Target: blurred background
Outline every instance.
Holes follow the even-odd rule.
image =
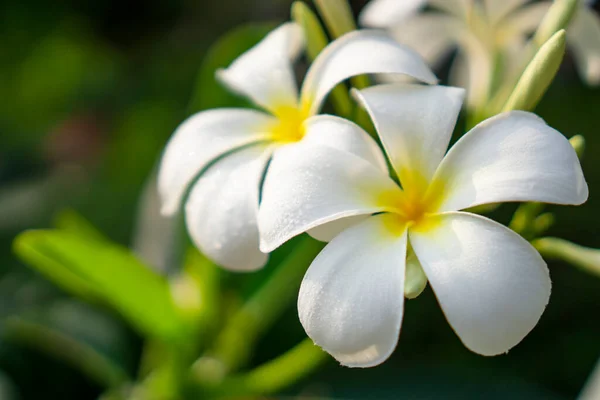
[[[15,235],[25,229],[50,227],[64,209],[75,210],[111,239],[127,246],[136,245],[140,197],[151,190],[145,187],[166,142],[179,122],[195,111],[241,101],[223,93],[202,66],[211,44],[237,25],[258,22],[276,24],[288,19],[291,0],[158,1],[154,0],[67,0],[56,2],[37,0],[2,0],[0,10],[0,399],[96,399],[103,389],[91,370],[83,374],[69,360],[87,356],[91,365],[98,352],[132,375],[140,364],[141,340],[120,318],[103,309],[77,301],[19,262],[10,248]],[[380,367],[364,370],[344,369],[332,362],[288,393],[340,398],[475,399],[574,399],[600,356],[600,280],[563,263],[550,263],[553,291],[549,306],[534,331],[507,355],[487,359],[469,352],[450,329],[430,289],[417,299],[407,302],[400,343],[393,357]],[[583,164],[591,192],[589,202],[580,208],[552,207],[558,221],[549,233],[591,247],[600,247],[600,128],[600,90],[583,86],[568,55],[556,80],[537,111],[548,123],[569,137],[584,134],[588,144]],[[268,360],[305,337],[294,306],[259,343],[252,363]],[[246,294],[270,269],[242,277],[223,273],[227,288]],[[506,224],[514,206],[503,206],[494,216]],[[356,13],[365,4],[364,0],[352,1]],[[156,236],[158,242],[174,239]]]

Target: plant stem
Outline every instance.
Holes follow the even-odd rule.
[[[328,355],[307,338],[284,354],[246,373],[233,376],[225,379],[217,387],[207,390],[209,394],[215,397],[248,396],[274,394],[292,385],[308,375],[329,359]]]
[[[600,277],[600,250],[584,247],[562,239],[550,237],[546,237],[532,241],[532,245],[539,251],[542,256],[549,259],[556,259],[565,261],[593,275]]]
[[[194,364],[193,374],[201,380],[208,374],[217,380],[221,378],[230,371],[234,370],[241,366],[249,357],[255,341],[285,310],[296,298],[300,282],[309,264],[325,245],[309,237],[303,237],[289,256],[281,263],[266,282],[232,317],[218,336],[213,350]],[[218,371],[218,376],[214,376],[214,371]]]

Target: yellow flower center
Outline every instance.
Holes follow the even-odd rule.
[[[397,234],[403,233],[407,226],[412,229],[425,230],[432,228],[435,223],[435,219],[433,217],[438,211],[443,199],[443,186],[438,182],[431,184],[422,175],[415,171],[404,171],[398,175],[403,187],[401,192],[394,191],[382,194],[379,199],[381,205],[390,210],[393,217],[386,219],[388,227],[391,231]]]
[[[304,136],[306,132],[304,124],[305,120],[310,116],[308,107],[281,106],[275,108],[273,111],[274,116],[277,118],[277,122],[268,128],[270,132],[273,140],[280,143],[287,143],[300,141]]]

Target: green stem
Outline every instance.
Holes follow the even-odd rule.
[[[31,347],[62,360],[80,371],[98,384],[106,388],[114,388],[128,380],[127,372],[111,360],[92,348],[58,331],[24,319],[20,317],[15,316],[7,318],[4,322],[5,339]]]
[[[310,60],[314,60],[328,44],[328,40],[323,28],[317,17],[306,4],[301,1],[295,1],[292,5],[291,11],[292,19],[301,26],[305,34],[306,42],[307,54]],[[347,90],[345,86],[340,84],[331,91],[330,98],[336,114],[342,117],[350,118],[353,108],[353,104],[350,98]]]
[[[213,397],[248,396],[274,394],[294,384],[311,373],[329,359],[328,355],[307,338],[290,350],[276,358],[246,373],[233,376],[225,379],[220,385],[208,391]]]
[[[323,19],[331,37],[336,38],[356,29],[356,26],[351,8],[347,0],[314,0],[315,5],[319,13]]]
[[[519,206],[514,214],[509,226],[514,231],[527,239],[532,239],[532,226],[535,220],[543,209],[544,205],[541,203],[531,202],[533,203],[524,203]]]
[[[255,341],[286,309],[297,297],[298,288],[308,266],[325,245],[309,237],[303,237],[289,256],[285,259],[257,292],[234,314],[216,340],[215,347],[209,353],[194,364],[194,375],[200,378],[211,375],[217,380],[229,372],[239,368],[249,357]],[[217,370],[217,376],[213,376]]]
[[[549,259],[555,259],[565,261],[579,268],[584,271],[596,276],[600,278],[600,250],[584,247],[562,239],[550,237],[546,237],[532,241],[532,245],[539,251],[542,256]]]

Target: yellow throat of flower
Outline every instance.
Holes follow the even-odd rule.
[[[304,136],[306,132],[305,124],[304,123],[310,115],[310,111],[308,106],[295,107],[286,105],[284,106],[276,107],[273,111],[274,116],[277,118],[277,122],[270,126],[269,128],[273,141],[281,143],[288,143],[300,141]]]
[[[443,185],[438,181],[431,183],[419,173],[416,171],[403,171],[399,174],[399,178],[403,185],[403,189],[400,193],[396,191],[392,192],[382,193],[379,199],[380,204],[384,207],[390,209],[390,218],[387,218],[388,223],[388,227],[393,233],[400,234],[408,227],[412,229],[425,230],[431,229],[436,222],[435,217],[443,200]]]

